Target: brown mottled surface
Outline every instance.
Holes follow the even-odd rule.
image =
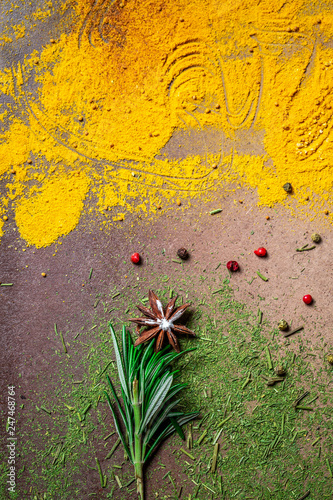
[[[73,339],[82,328],[90,330],[96,313],[107,327],[107,321],[119,315],[125,320],[125,311],[105,313],[101,305],[94,306],[96,293],[106,297],[115,286],[126,297],[131,297],[133,284],[138,283],[143,295],[147,294],[153,274],[175,276],[181,271],[167,261],[176,256],[177,249],[184,245],[192,255],[184,265],[182,273],[187,276],[214,270],[220,261],[223,267],[228,260],[238,260],[241,270],[231,276],[231,282],[237,299],[255,311],[260,308],[273,325],[285,317],[294,326],[305,325],[302,337],[310,344],[319,336],[332,345],[333,310],[331,306],[332,284],[333,237],[331,229],[324,219],[313,221],[295,218],[282,207],[258,209],[256,192],[235,187],[235,191],[229,190],[221,193],[210,204],[198,203],[187,209],[175,206],[172,210],[158,213],[154,218],[144,219],[131,214],[109,232],[101,231],[101,220],[84,216],[76,230],[50,247],[38,250],[27,246],[20,238],[11,213],[6,224],[6,232],[0,243],[0,283],[13,283],[13,287],[0,287],[1,312],[0,399],[2,417],[6,414],[7,384],[14,384],[17,390],[16,404],[25,403],[24,410],[18,411],[17,436],[28,427],[30,417],[45,421],[49,416],[34,409],[39,403],[38,394],[43,393],[55,399],[58,363],[55,351],[63,348],[54,333],[55,322],[64,336],[73,367],[68,376],[80,381],[87,375],[77,363],[85,353],[83,345]],[[263,154],[263,133],[238,132],[234,141],[227,140],[219,131],[208,131],[176,134],[162,152],[170,158],[183,158],[190,154],[218,153],[222,144],[225,155],[234,147],[241,153]],[[154,492],[169,469],[179,487],[184,479],[178,469],[169,444],[165,443],[147,466],[147,500],[156,498]],[[108,492],[101,489],[98,474],[83,463],[81,473],[74,477],[80,491],[72,496],[78,500],[105,499]],[[42,30],[29,39],[28,52],[59,35],[57,31],[58,18],[52,17]],[[310,237],[315,230],[324,238],[314,251],[298,253],[294,249],[311,242]],[[21,61],[26,53],[14,45],[3,57],[3,64]],[[104,466],[105,448],[96,440],[89,443]],[[142,266],[133,267],[129,256],[136,250],[142,255]],[[260,259],[252,252],[261,245],[267,248],[268,257]],[[29,483],[29,475],[26,471],[18,481],[18,492]],[[314,297],[314,304],[306,307],[301,298],[307,292]],[[120,446],[114,455],[116,464],[122,460],[123,452]],[[124,499],[124,493],[116,488],[113,499]],[[265,283],[255,274],[258,270],[270,279]],[[222,212],[211,217],[208,211],[222,207]],[[87,335],[84,341],[99,344],[92,334],[91,341]],[[37,448],[40,440],[36,433],[33,440]],[[194,291],[198,297],[205,286]],[[170,483],[167,494],[174,493]],[[91,267],[93,271],[92,280],[88,279]],[[113,425],[109,412],[106,418]],[[0,431],[5,439],[3,424]],[[222,266],[215,273],[222,273]],[[95,467],[93,460],[88,466]]]
[[[98,221],[85,219],[61,244],[38,250],[26,246],[20,239],[13,220],[7,221],[10,227],[1,243],[1,282],[13,282],[13,287],[0,287],[2,339],[1,364],[1,395],[6,394],[6,386],[11,382],[17,386],[17,405],[21,395],[25,396],[25,411],[20,412],[17,428],[19,433],[27,424],[24,413],[34,411],[36,389],[39,383],[50,395],[54,389],[50,375],[57,369],[54,351],[62,348],[53,331],[55,322],[66,338],[69,354],[75,343],[74,337],[81,327],[90,328],[95,312],[107,322],[110,317],[101,307],[93,308],[96,292],[106,294],[116,286],[130,297],[133,283],[139,283],[143,295],[147,293],[152,272],[171,275],[175,267],[167,263],[167,259],[174,258],[179,247],[183,246],[189,249],[191,256],[184,266],[184,275],[213,270],[218,263],[234,259],[240,263],[240,272],[233,274],[231,280],[236,298],[255,311],[259,305],[265,317],[274,324],[283,317],[292,320],[292,326],[304,325],[303,338],[311,343],[317,336],[324,337],[327,343],[332,343],[332,309],[330,305],[332,276],[330,264],[332,257],[332,234],[324,223],[297,220],[281,209],[260,209],[255,206],[255,193],[239,189],[221,197],[209,206],[201,205],[184,210],[180,207],[147,221],[129,217],[109,234],[101,231]],[[152,500],[154,484],[170,469],[174,478],[178,475],[173,455],[169,453],[167,443],[154,458],[146,470],[149,477],[147,499]],[[88,499],[88,492],[98,492],[99,498],[103,498],[96,473],[84,470],[83,476],[76,478],[81,489],[80,500]],[[310,241],[310,235],[315,230],[322,234],[323,240],[314,251],[297,253],[295,249]],[[130,260],[132,251],[138,251],[143,257],[142,265],[134,267]],[[260,246],[266,246],[268,253],[267,258],[258,258],[252,251]],[[314,298],[313,306],[306,306],[302,301],[302,296],[309,292]],[[208,212],[218,206],[224,211],[212,217]],[[73,368],[73,377],[80,380],[85,374]],[[256,274],[257,269],[270,279],[264,283]],[[94,444],[102,462],[101,443]],[[120,460],[123,452],[119,446],[115,456]],[[93,271],[92,280],[87,280],[91,267]],[[159,460],[168,468],[158,468]],[[116,491],[113,498],[125,498],[122,493],[120,497]],[[2,395],[1,404],[4,411],[5,400]],[[73,357],[73,367],[80,355]],[[42,271],[48,274],[44,279],[41,275]],[[165,255],[160,254],[164,247]],[[23,476],[23,482],[29,478]]]

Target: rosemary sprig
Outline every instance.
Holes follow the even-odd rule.
[[[180,400],[174,398],[187,384],[173,384],[175,371],[171,371],[170,364],[181,355],[194,349],[189,349],[179,353],[169,351],[169,346],[156,353],[154,349],[154,340],[145,348],[141,345],[135,348],[131,336],[123,326],[122,333],[122,354],[120,350],[113,326],[109,324],[115,352],[119,378],[120,379],[123,404],[122,406],[108,375],[107,380],[125,428],[125,434],[121,429],[118,417],[113,407],[109,394],[105,392],[113,417],[119,437],[130,460],[134,466],[137,485],[137,492],[141,500],[144,500],[144,484],[143,465],[164,438],[176,431],[183,440],[185,435],[180,427],[198,416],[197,412],[185,414],[175,408]],[[182,449],[183,452],[189,455],[187,451]]]

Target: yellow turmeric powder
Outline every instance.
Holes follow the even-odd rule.
[[[50,178],[43,181],[42,188],[33,193],[33,187],[30,191],[28,198],[22,197],[16,207],[16,221],[22,237],[27,241],[33,243],[38,247],[46,246],[50,244],[58,238],[75,228],[79,220],[83,207],[83,201],[89,189],[89,181],[85,174],[78,172],[71,172],[69,175],[64,172],[58,171],[55,179]],[[67,210],[62,210],[64,205]]]
[[[194,198],[221,189],[230,180],[236,180],[258,189],[259,204],[272,206],[290,199],[282,187],[287,181],[292,183],[294,196],[302,205],[307,197],[327,206],[333,181],[332,116],[330,98],[333,88],[333,50],[328,43],[333,33],[333,10],[307,0],[296,0],[289,3],[282,0],[233,0],[205,2],[201,0],[177,0],[167,3],[145,0],[93,2],[77,0],[74,27],[70,34],[64,33],[41,50],[32,52],[23,62],[3,69],[0,75],[0,90],[14,99],[12,117],[1,137],[0,174],[7,179],[7,198],[14,202],[17,222],[22,237],[38,247],[47,245],[76,227],[87,191],[91,188],[98,197],[98,210],[113,209],[116,220],[128,211],[139,210],[147,214],[155,211],[162,201],[167,205],[178,199]],[[200,155],[171,160],[161,155],[165,146],[177,131],[194,129],[208,135],[215,129],[235,145],[232,154],[223,150],[222,140],[219,155],[208,150]],[[263,133],[264,154],[240,154],[236,150],[245,129],[258,141]],[[42,23],[43,14],[33,18]],[[18,173],[8,175],[12,167]]]

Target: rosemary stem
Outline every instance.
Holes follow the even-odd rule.
[[[133,405],[135,426],[134,439],[134,454],[134,461],[135,473],[137,484],[137,492],[139,496],[140,500],[144,500],[144,488],[143,473],[142,450],[142,436],[139,432],[140,425],[141,421],[141,404],[139,400],[139,386],[137,378],[133,382]]]

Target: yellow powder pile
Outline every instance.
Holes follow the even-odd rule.
[[[83,208],[83,201],[88,191],[90,182],[85,175],[79,172],[73,172],[69,174],[58,171],[57,175],[54,179],[50,178],[43,182],[42,186],[34,196],[31,192],[29,198],[22,198],[16,209],[16,221],[22,236],[26,241],[32,241],[36,246],[40,247],[49,245],[61,235],[74,229],[78,222]]]
[[[302,204],[307,197],[320,199],[319,211],[328,204],[333,178],[332,124],[330,99],[333,89],[333,52],[328,43],[333,33],[333,12],[307,0],[295,0],[289,3],[282,0],[236,0],[231,1],[177,0],[168,3],[149,0],[105,1],[90,2],[78,0],[72,31],[26,57],[25,62],[3,70],[0,75],[0,90],[15,100],[11,110],[0,109],[9,125],[0,138],[0,172],[7,180],[7,196],[16,213],[16,220],[22,237],[38,247],[46,245],[72,230],[78,221],[89,188],[97,197],[99,211],[112,210],[112,218],[119,220],[129,211],[138,210],[148,214],[178,199],[192,199],[223,188],[223,183],[236,179],[258,189],[259,204],[271,205],[288,199],[282,185],[291,181],[294,195]],[[254,135],[263,130],[266,156],[234,154],[225,158],[221,141],[221,155],[206,154],[178,161],[155,159],[176,131],[194,129],[205,131],[216,129],[235,141],[243,129],[252,130]],[[34,20],[41,23],[44,16],[35,14]],[[48,1],[45,17],[53,7]],[[24,33],[23,27],[8,32]],[[7,210],[2,200],[1,215]]]

